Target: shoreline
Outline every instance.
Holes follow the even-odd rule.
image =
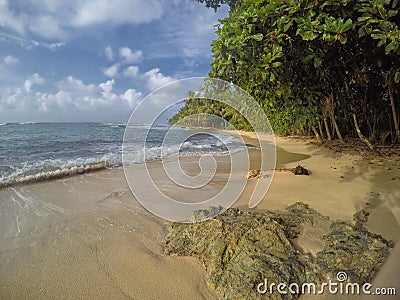
[[[36,297],[41,300],[62,297],[72,299],[84,294],[89,299],[104,297],[111,299],[163,299],[167,298],[216,299],[216,294],[206,285],[206,272],[200,262],[193,258],[166,256],[163,251],[167,222],[149,213],[136,201],[127,185],[122,168],[114,168],[64,178],[0,189],[0,210],[2,217],[0,224],[0,298]],[[393,178],[400,178],[400,170],[394,168],[387,170],[392,161],[370,161],[358,156],[337,153],[288,138],[277,137],[278,154],[278,165],[282,167],[294,167],[299,163],[312,171],[311,176],[296,176],[290,173],[276,172],[268,193],[255,210],[281,211],[291,204],[302,201],[319,212],[333,219],[351,220],[354,213],[362,208],[370,212],[370,218],[367,224],[369,230],[391,240],[397,241],[400,233],[400,187]],[[227,164],[217,171],[216,182],[203,193],[210,196],[225,183],[228,170]],[[248,180],[243,193],[234,206],[249,210],[247,205],[255,180]],[[161,180],[164,189],[173,194],[192,201],[196,200],[196,193],[182,193]],[[251,156],[251,169],[257,169],[259,156],[258,149],[248,149]],[[196,174],[198,159],[184,158],[184,164]],[[161,167],[160,162],[150,162],[150,172],[158,174]],[[143,170],[143,165],[136,165],[133,170],[139,181]],[[321,233],[311,228],[308,232],[310,237]],[[251,133],[245,133],[244,138],[252,141]],[[179,291],[170,287],[179,286]]]

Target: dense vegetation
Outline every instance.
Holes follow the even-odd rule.
[[[232,82],[250,93],[264,109],[276,134],[314,134],[321,139],[342,138],[348,136],[357,136],[378,142],[400,142],[400,135],[398,114],[400,98],[400,29],[399,0],[329,0],[325,1],[311,0],[197,0],[216,10],[222,4],[228,4],[231,8],[228,18],[220,20],[217,30],[217,39],[211,43],[213,59],[209,76]],[[238,128],[247,128],[248,124],[239,113],[222,104],[197,98],[190,94],[186,106],[170,121],[174,122],[189,114],[204,112],[220,115]]]

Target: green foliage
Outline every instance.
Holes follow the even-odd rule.
[[[385,144],[387,140],[388,136],[389,137],[391,133],[390,131],[384,131],[386,132],[382,132],[380,136],[380,142],[383,144]]]
[[[355,111],[364,134],[371,135],[373,131],[380,135],[392,130],[388,117],[391,113],[388,97],[388,88],[399,99],[400,89],[397,84],[400,80],[400,17],[398,0],[328,0],[324,1],[312,0],[243,0],[234,2],[229,17],[221,20],[216,32],[218,38],[211,43],[213,59],[209,76],[232,82],[249,92],[265,110],[275,131],[281,134],[305,134],[323,118],[327,118],[330,124],[336,121],[345,135],[355,135],[351,115]],[[220,115],[234,124],[238,122],[244,129],[245,125],[236,114],[227,113]],[[215,9],[228,1],[208,1],[198,0]],[[211,110],[217,113],[229,108],[213,105]],[[180,117],[188,112],[182,111]]]
[[[212,124],[210,124],[210,119],[201,114],[211,114],[221,118],[221,119],[225,120],[239,130],[253,131],[253,129],[248,121],[243,116],[243,111],[250,108],[245,107],[245,102],[241,103],[238,107],[242,106],[242,111],[240,112],[230,106],[225,105],[222,103],[217,101],[211,100],[203,95],[201,96],[189,90],[186,100],[186,103],[177,114],[172,117],[169,121],[171,124],[175,124],[179,121],[184,120],[181,125],[197,127],[205,127],[224,128],[228,127],[228,124],[221,122],[217,122],[212,118]],[[207,92],[208,96],[212,99],[212,92]],[[227,90],[226,95],[227,98],[231,96]],[[231,103],[235,100],[231,99]],[[188,116],[195,116],[192,118]]]
[[[230,6],[231,9],[233,9],[240,4],[240,0],[195,0],[200,3],[205,3],[206,7],[209,8],[213,8],[216,12],[221,5],[225,4],[229,6]]]

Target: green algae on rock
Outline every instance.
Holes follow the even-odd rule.
[[[166,253],[183,256],[193,256],[199,258],[206,268],[208,276],[208,284],[215,289],[222,299],[261,299],[266,296],[270,299],[298,299],[299,295],[289,294],[284,295],[274,292],[264,296],[257,292],[257,285],[266,279],[271,283],[295,283],[300,286],[307,281],[317,285],[334,278],[335,272],[340,271],[346,271],[353,282],[365,282],[371,279],[389,254],[389,250],[393,245],[379,236],[364,230],[359,230],[353,225],[349,223],[331,221],[306,205],[302,203],[297,203],[287,208],[287,212],[253,211],[245,211],[234,208],[230,208],[220,215],[207,221],[187,224],[179,223],[172,223],[169,228],[165,249]],[[312,224],[318,219],[329,220],[332,224],[323,238],[323,249],[317,253],[315,257],[309,253],[305,253],[297,245],[296,240],[301,234],[303,225]]]

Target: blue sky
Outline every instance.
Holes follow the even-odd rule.
[[[87,121],[126,122],[136,104],[152,90],[177,79],[199,76],[206,76],[210,68],[211,55],[210,42],[215,39],[214,25],[218,23],[218,18],[224,18],[228,12],[227,8],[222,8],[216,13],[193,0],[0,0],[0,122]]]

